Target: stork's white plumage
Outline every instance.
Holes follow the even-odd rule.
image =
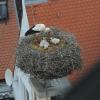
[[[40,45],[40,47],[44,47],[42,48],[47,49],[49,46],[49,44],[46,39],[42,39],[44,40],[41,40]]]
[[[46,27],[44,24],[36,24],[34,28],[31,29],[35,31],[41,31],[39,32],[44,31],[45,31]]]
[[[48,27],[46,27],[44,32],[46,33],[50,32],[50,28]]]
[[[50,38],[52,43],[54,44],[58,44],[60,41],[60,39],[51,37],[52,38]]]

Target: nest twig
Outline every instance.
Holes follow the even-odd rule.
[[[33,38],[35,36],[34,34],[26,37],[23,39],[21,41],[18,46],[16,54],[16,58],[17,60],[16,64],[26,73],[28,73],[35,77],[33,78],[40,79],[55,79],[60,78],[67,75],[71,71],[77,69],[79,69],[81,67],[81,63],[80,48],[76,40],[72,34],[61,31],[54,28],[51,28],[51,32],[52,32],[54,37],[59,38],[62,40],[64,40],[63,45],[64,46],[57,45],[59,46],[55,49],[50,51],[49,50],[45,51],[32,48]]]

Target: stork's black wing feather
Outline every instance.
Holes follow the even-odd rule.
[[[35,25],[33,25],[25,34],[25,36],[31,35],[39,32],[40,31],[35,31],[31,29],[35,27]]]

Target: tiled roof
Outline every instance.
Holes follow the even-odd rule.
[[[7,67],[10,67],[13,71],[13,68],[14,58],[15,60],[14,56],[13,57],[12,59],[12,55],[14,55],[15,55],[16,46],[18,39],[18,34],[19,36],[18,31],[18,26],[16,20],[16,16],[14,4],[13,0],[10,0],[8,3],[9,18],[6,24],[5,22],[1,23],[0,24],[0,79],[3,79],[4,77],[4,73]]]
[[[33,24],[38,23],[43,23],[47,25],[48,26],[54,26],[66,31],[74,33],[75,36],[80,44],[82,52],[83,64],[83,68],[82,73],[85,72],[89,71],[90,67],[100,56],[100,14],[100,0],[48,0],[48,3],[46,3],[35,5],[27,5],[27,10],[30,26],[30,28]],[[11,0],[9,3],[9,8],[10,18],[7,24],[0,24],[0,65],[1,63],[0,70],[0,78],[3,78],[4,76],[4,72],[7,66],[7,65],[13,68],[12,62],[14,61],[12,59],[11,62],[10,60],[13,52],[15,53],[15,50],[16,44],[18,40],[18,27],[16,23],[15,9],[13,4],[13,0]],[[70,74],[70,79],[75,80],[79,78],[78,76],[82,75],[84,75],[77,72],[74,72],[71,76]],[[9,60],[10,62],[10,64],[8,64]]]
[[[42,4],[38,5],[29,6],[28,4],[27,9],[27,11],[30,24],[31,27],[34,23],[43,23],[49,26],[54,26],[66,31],[74,33],[77,39],[80,44],[81,49],[82,51],[83,65],[83,69],[82,73],[85,72],[89,71],[90,67],[100,56],[100,20],[100,0],[53,0],[49,0],[49,2],[47,3]],[[70,77],[73,81],[75,78],[75,80],[79,78],[80,74],[78,72],[74,72]]]

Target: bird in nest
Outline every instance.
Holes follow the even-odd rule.
[[[45,24],[35,24],[37,25],[33,25],[25,34],[25,36],[32,35],[32,34],[43,33],[41,32],[46,33],[50,32],[50,28],[46,27]]]
[[[47,49],[49,47],[49,43],[44,37],[42,41],[41,39],[40,46],[40,47],[44,47],[42,48]]]
[[[55,44],[59,44],[60,40],[60,39],[52,37],[50,39],[51,43]]]

